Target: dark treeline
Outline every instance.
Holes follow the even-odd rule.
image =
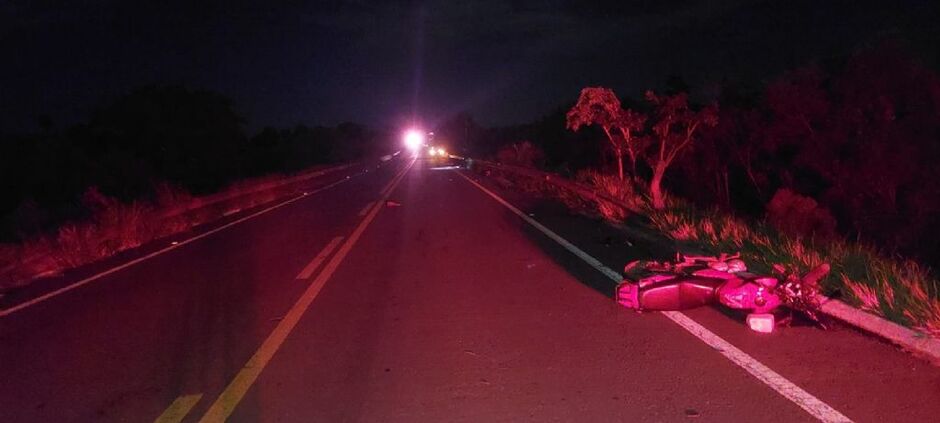
[[[265,128],[253,136],[247,136],[243,119],[234,109],[231,101],[220,94],[174,86],[153,86],[136,90],[93,114],[88,122],[65,128],[55,128],[49,119],[40,119],[40,131],[26,135],[0,135],[0,219],[0,241],[10,241],[31,236],[54,227],[67,220],[82,218],[88,211],[82,200],[83,193],[93,187],[105,195],[124,201],[152,200],[158,187],[165,184],[195,194],[211,193],[240,178],[297,171],[312,165],[357,159],[376,148],[380,135],[360,125],[347,123],[332,127],[299,126],[288,129]]]
[[[583,131],[576,133],[565,130],[565,125],[567,108],[559,107],[550,113],[531,123],[502,127],[489,128],[479,125],[469,113],[461,113],[449,119],[435,130],[438,139],[454,151],[473,157],[482,157],[495,158],[499,150],[507,145],[529,140],[540,148],[543,153],[538,166],[570,176],[579,170],[603,165],[602,156],[607,153],[602,144],[598,142],[598,134],[593,131]]]
[[[800,199],[813,199],[818,205],[813,216],[823,216],[833,223],[832,233],[872,244],[889,253],[918,258],[936,266],[940,262],[940,169],[940,77],[897,45],[889,43],[836,60],[814,64],[786,73],[760,87],[748,89],[727,84],[713,95],[719,110],[718,125],[702,130],[694,146],[682,154],[666,175],[665,185],[669,191],[705,207],[716,207],[755,217],[764,217],[774,196],[782,193]],[[493,157],[500,146],[529,140],[544,150],[544,168],[570,173],[588,166],[612,171],[608,142],[596,127],[576,133],[565,130],[565,109],[559,109],[541,120],[526,125],[489,129],[478,128],[468,116],[459,116],[443,125],[439,131],[473,154]],[[624,105],[648,114],[643,102],[623,97]],[[649,180],[650,168],[641,162],[637,177]],[[665,91],[682,90],[674,77]]]

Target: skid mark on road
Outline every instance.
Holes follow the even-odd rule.
[[[322,263],[344,238],[343,236],[337,236],[330,241],[323,249],[298,275],[295,279],[304,280],[308,279],[319,266]]]
[[[309,286],[265,340],[260,347],[237,374],[212,405],[200,421],[204,423],[225,421],[231,414],[299,321],[310,305],[356,243],[364,231],[382,208],[382,200],[376,202],[370,211],[342,245],[338,251]],[[404,176],[415,162],[411,161],[392,181],[390,192]]]
[[[763,364],[691,319],[682,313],[673,311],[661,313],[763,383],[794,403],[819,420],[825,422],[852,422],[849,418],[804,390]],[[615,282],[620,283],[623,278],[621,274],[605,266],[599,261],[532,218],[499,196],[458,171],[454,171],[460,176],[547,236]]]
[[[202,397],[202,394],[192,394],[194,395],[179,396],[153,423],[178,423],[182,421],[190,411],[199,401]]]

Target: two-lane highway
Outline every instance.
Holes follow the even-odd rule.
[[[333,175],[309,187],[313,194],[107,276],[72,291],[0,318],[0,421],[152,421],[178,397],[221,390],[244,364],[308,284],[296,277],[336,237],[349,232],[362,218],[356,214],[368,203],[376,200],[384,186],[406,163],[398,159],[377,169],[374,163],[343,175]]]
[[[754,363],[738,363],[662,315],[632,313],[621,308],[594,287],[611,287],[610,279],[466,178],[464,171],[448,169],[441,163],[399,157],[374,170],[98,280],[94,283],[0,319],[0,421],[284,421],[687,421],[810,421],[841,416],[856,420],[884,420],[885,410],[909,421],[939,415],[940,371],[926,365],[907,372],[916,361],[896,351],[899,368],[882,376],[883,387],[911,386],[917,389],[864,398],[879,388],[854,386],[855,378],[830,372],[832,365],[817,357],[804,357],[818,377],[808,379],[784,365],[778,370],[786,388],[794,375],[807,396],[832,410],[813,411],[743,368]],[[692,316],[725,338],[733,327],[736,345],[763,362],[776,339],[759,337],[731,319],[700,313]],[[846,388],[859,396],[849,400],[834,393]],[[899,397],[920,405],[898,410]],[[555,228],[562,235],[580,243],[576,234]]]
[[[393,194],[400,207],[385,208],[364,235],[233,413],[233,421],[637,421],[684,419],[692,412],[720,420],[762,421],[774,417],[807,422],[812,418],[664,319],[637,319],[582,283],[532,241],[530,230],[518,219],[452,171],[416,165]],[[767,403],[774,406],[774,416],[768,414]]]

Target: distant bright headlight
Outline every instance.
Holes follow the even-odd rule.
[[[447,154],[443,147],[438,147],[437,150],[437,154],[441,156],[446,156]]]
[[[407,131],[404,135],[404,143],[407,148],[413,151],[417,151],[421,147],[424,142],[424,135],[419,131],[413,129]]]
[[[430,147],[428,151],[429,156],[434,156],[437,154],[437,150],[433,147]]]

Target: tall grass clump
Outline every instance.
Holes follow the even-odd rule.
[[[627,206],[632,209],[641,209],[645,206],[646,201],[643,197],[642,192],[643,188],[635,183],[631,180],[622,180],[616,175],[604,173],[593,170],[582,170],[577,175],[577,181],[593,188],[601,193],[608,198],[614,199],[620,203]],[[606,219],[619,222],[626,218],[624,214],[624,209],[620,207],[616,207],[604,202],[599,202],[598,207],[600,212]]]
[[[795,194],[783,194],[778,197],[772,213],[764,220],[744,219],[719,209],[702,210],[680,198],[668,197],[664,210],[654,210],[649,204],[649,197],[629,181],[621,181],[615,176],[593,171],[581,171],[576,181],[623,203],[644,211],[650,228],[679,243],[705,254],[740,253],[754,273],[771,273],[777,263],[803,273],[823,263],[831,265],[831,271],[820,284],[823,294],[840,299],[899,324],[936,336],[940,336],[940,285],[935,275],[922,265],[913,261],[890,258],[873,247],[834,236],[832,220],[828,213]],[[516,175],[512,172],[488,171],[488,175],[504,186],[555,197],[572,209],[583,211],[590,209],[607,219],[617,221],[623,220],[613,210],[618,208],[585,199],[563,189],[553,188],[550,181]],[[814,233],[808,236],[792,230],[795,222]]]
[[[766,221],[750,221],[716,210],[701,212],[684,201],[673,199],[667,209],[649,214],[651,226],[675,240],[686,242],[707,253],[740,252],[751,268],[758,272],[769,272],[775,264],[789,265],[804,272],[822,263],[830,263],[832,272],[820,283],[824,294],[839,297],[851,304],[884,317],[892,321],[936,336],[940,334],[940,287],[936,278],[924,266],[909,260],[904,261],[888,258],[871,246],[825,237],[815,238],[783,233]]]
[[[98,261],[157,239],[178,233],[242,210],[264,204],[294,193],[299,187],[296,182],[306,180],[303,174],[291,178],[275,175],[238,182],[217,193],[201,197],[193,196],[181,189],[164,184],[155,187],[153,199],[123,202],[103,194],[95,188],[88,189],[80,198],[86,217],[62,225],[52,231],[31,237],[18,244],[0,244],[0,292],[26,284],[38,277],[54,275],[66,270]]]

